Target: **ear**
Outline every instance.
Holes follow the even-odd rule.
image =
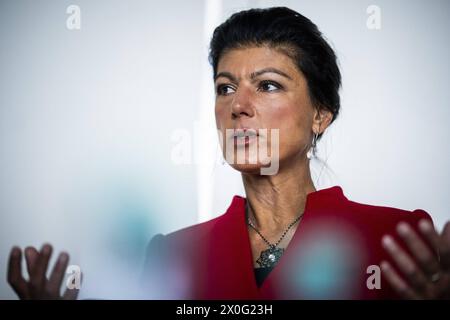
[[[329,110],[322,108],[316,108],[314,114],[312,128],[313,132],[320,134],[324,132],[328,127],[331,123],[333,116],[333,115]]]

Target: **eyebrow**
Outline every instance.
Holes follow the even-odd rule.
[[[282,71],[275,68],[268,67],[270,68],[265,68],[261,70],[251,73],[250,78],[253,79],[265,73],[274,73],[282,76],[291,80],[293,79],[288,75]]]
[[[289,75],[284,72],[280,70],[275,68],[269,67],[270,68],[265,68],[251,73],[250,75],[250,79],[254,80],[253,79],[265,73],[274,73],[284,77],[290,80],[292,80],[292,79]],[[214,81],[216,81],[219,77],[223,77],[227,78],[233,82],[238,82],[237,78],[232,74],[229,72],[224,71],[219,73],[214,77]]]
[[[218,78],[223,77],[227,78],[233,82],[238,82],[236,77],[229,72],[228,72],[224,71],[226,72],[221,72],[217,74],[214,78],[214,83]]]

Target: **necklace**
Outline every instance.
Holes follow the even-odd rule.
[[[263,240],[268,246],[268,249],[261,251],[260,257],[258,258],[257,263],[262,267],[274,267],[280,259],[286,249],[277,247],[284,238],[289,230],[302,218],[303,214],[299,215],[294,221],[290,223],[276,243],[270,243],[261,233],[251,221],[248,212],[248,206],[246,207],[247,215],[248,225],[257,232],[257,233]]]

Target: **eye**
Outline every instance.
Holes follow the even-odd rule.
[[[218,84],[216,91],[217,95],[225,96],[230,94],[234,92],[235,91],[233,87],[231,85],[225,84],[220,84],[219,86]]]
[[[282,88],[282,86],[274,81],[264,80],[265,81],[261,81],[259,85],[258,90],[265,92],[271,92],[276,91]]]

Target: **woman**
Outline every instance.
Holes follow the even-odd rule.
[[[341,78],[334,52],[311,21],[286,7],[243,11],[235,14],[215,30],[211,43],[210,60],[212,65],[216,92],[215,115],[224,156],[232,167],[242,173],[246,199],[235,195],[226,213],[212,220],[163,236],[155,236],[149,246],[143,282],[149,298],[238,299],[360,298],[367,299],[398,297],[411,299],[420,298],[448,298],[450,293],[450,223],[446,224],[442,234],[437,234],[428,215],[423,209],[410,212],[398,209],[365,205],[349,201],[339,186],[317,191],[311,179],[309,161],[314,155],[317,142],[338,115],[340,107],[339,92]],[[25,253],[31,281],[26,282],[20,273],[20,249],[13,248],[10,261],[9,281],[21,298],[48,297],[60,298],[58,289],[68,258],[65,253],[56,264],[55,271],[48,281],[44,277],[52,247],[44,246],[40,253],[30,247]],[[259,152],[265,145],[269,153]]]

